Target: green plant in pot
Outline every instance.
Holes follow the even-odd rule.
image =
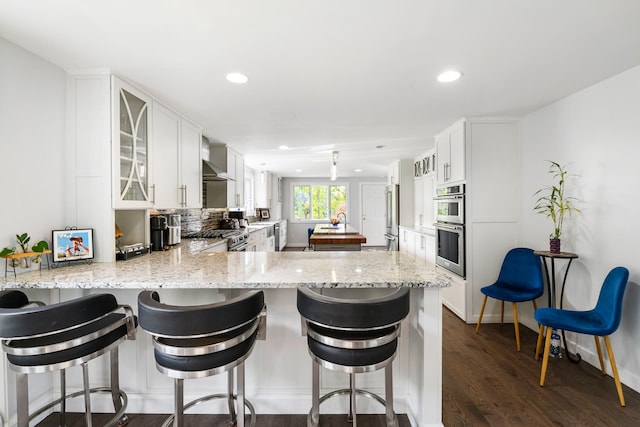
[[[33,263],[37,263],[41,262],[42,254],[45,250],[49,249],[48,243],[46,241],[42,240],[32,246],[32,251],[40,254],[33,257]]]
[[[28,244],[30,240],[30,235],[29,237],[28,233],[24,233],[20,235],[16,234],[17,243],[21,248],[24,253],[25,253],[29,252],[29,248]],[[27,257],[21,259],[22,265],[22,267],[27,268],[31,267],[31,258]]]
[[[580,212],[580,210],[574,206],[575,198],[565,195],[565,186],[567,174],[566,168],[554,161],[550,161],[549,172],[553,177],[556,182],[554,185],[546,186],[539,190],[534,195],[538,196],[534,210],[536,213],[543,214],[552,219],[554,226],[554,231],[550,235],[550,252],[556,253],[560,253],[560,240],[563,229],[563,223],[565,215],[569,215],[573,212]]]

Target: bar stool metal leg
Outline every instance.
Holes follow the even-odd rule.
[[[92,427],[91,409],[90,398],[90,393],[89,378],[88,367],[87,363],[82,363],[83,379],[84,392],[85,408],[85,415],[87,427]]]
[[[350,379],[350,419],[353,425],[353,427],[357,427],[357,420],[356,397],[356,393],[355,374],[352,373],[349,375]]]
[[[385,367],[385,390],[386,422],[388,427],[396,427],[396,419],[395,414],[393,408],[393,384],[392,365],[390,364]]]
[[[235,425],[237,421],[236,410],[235,412],[234,391],[234,372],[231,368],[227,373],[227,391],[228,389],[227,401],[230,418],[230,424]]]
[[[17,427],[28,427],[29,420],[28,405],[28,379],[27,374],[21,373],[17,373],[16,376],[17,402]]]
[[[173,425],[176,427],[182,427],[183,423],[184,401],[184,388],[183,379],[175,379],[174,382],[175,416]]]
[[[59,415],[60,421],[60,426],[66,426],[66,370],[62,369],[60,372],[60,384],[61,390],[60,417]]]
[[[237,391],[237,398],[238,414],[237,427],[244,427],[245,423],[245,395],[244,391],[245,381],[245,375],[244,362],[239,364],[236,368],[237,372],[237,384],[238,382]],[[230,393],[233,393],[232,389]]]
[[[312,406],[308,424],[308,427],[318,427],[319,423],[319,374],[320,366],[316,361],[312,361]]]

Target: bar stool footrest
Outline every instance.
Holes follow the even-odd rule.
[[[194,400],[184,405],[183,412],[194,406],[207,401],[217,399],[228,399],[229,395],[222,393],[220,394],[214,394],[205,396]],[[250,422],[248,427],[255,427],[256,420],[256,416],[255,411],[253,406],[249,400],[245,399],[245,406],[249,409],[250,413]],[[162,427],[168,427],[172,425],[175,415],[171,415],[162,425]],[[233,399],[237,401],[237,395],[232,395]]]
[[[128,403],[128,398],[126,394],[123,390],[119,390],[119,394],[122,405],[121,409],[115,413],[114,417],[109,420],[105,425],[105,427],[112,427],[123,426],[127,424],[129,420],[125,413]],[[67,395],[51,402],[35,411],[29,417],[30,421],[50,409],[59,404],[64,400],[70,399],[75,397],[84,396],[85,392],[84,390],[79,390],[79,391],[67,394]],[[88,393],[112,393],[111,389],[107,387],[98,387],[94,388],[90,388]]]
[[[386,401],[380,396],[365,390],[359,389],[355,390],[356,395],[360,395],[374,400],[381,404],[381,405],[386,406]],[[330,398],[339,395],[349,395],[352,391],[348,389],[341,389],[330,392],[320,397],[319,401],[319,405]],[[309,411],[307,419],[307,427],[314,427],[311,419],[312,415],[312,411]],[[397,427],[399,424],[397,416],[394,410],[393,412],[394,422],[393,426],[387,426],[390,427]]]

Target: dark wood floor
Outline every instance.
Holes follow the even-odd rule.
[[[627,407],[623,408],[619,405],[614,383],[611,377],[601,375],[600,371],[585,363],[573,364],[564,359],[551,359],[544,388],[538,385],[541,362],[534,360],[536,333],[521,326],[522,352],[516,352],[512,325],[482,324],[479,335],[475,335],[475,326],[466,324],[444,308],[443,321],[443,422],[445,426],[636,426],[640,425],[640,394],[623,385]],[[256,422],[258,427],[306,427],[306,415],[259,415]],[[130,427],[158,427],[166,415],[130,415]],[[188,418],[189,426],[226,426],[226,417],[192,415]],[[326,415],[321,418],[323,427],[346,427],[350,425],[342,415],[330,416]],[[362,416],[360,425],[367,427],[384,426],[383,416]],[[44,427],[58,427],[54,417],[50,417],[37,426]],[[400,417],[401,427],[410,426],[408,419],[404,415]],[[81,420],[68,425],[78,427],[85,425]],[[100,423],[96,415],[95,426]]]

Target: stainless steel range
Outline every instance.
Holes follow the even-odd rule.
[[[198,231],[187,232],[182,234],[182,238],[192,238],[227,239],[227,247],[229,252],[242,251],[246,251],[248,244],[248,237],[249,235],[247,231],[243,229],[214,229],[216,230]]]

